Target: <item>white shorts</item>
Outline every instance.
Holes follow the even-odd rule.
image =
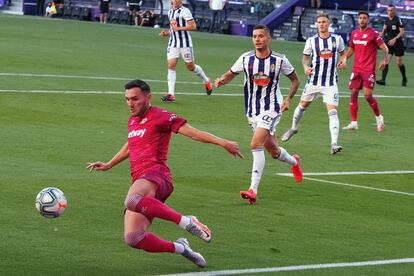
[[[316,99],[319,95],[322,95],[324,104],[328,104],[331,105],[338,106],[339,102],[339,96],[338,87],[337,85],[325,87],[323,86],[317,86],[307,83],[309,84],[306,84],[302,93],[301,100],[311,102]]]
[[[276,130],[276,127],[281,119],[282,113],[278,113],[275,111],[265,111],[256,116],[250,117],[247,118],[250,126],[253,132],[258,128],[263,128],[269,130],[270,135],[274,135]]]
[[[181,56],[183,59],[185,63],[189,63],[194,62],[194,58],[193,49],[192,47],[176,48],[172,47],[168,47],[167,50],[167,59],[177,59]]]

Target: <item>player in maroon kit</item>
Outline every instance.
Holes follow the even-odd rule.
[[[358,22],[360,27],[352,32],[350,37],[349,48],[347,52],[347,58],[351,57],[355,52],[354,62],[349,85],[351,91],[350,102],[350,109],[351,123],[344,127],[345,130],[357,130],[358,128],[357,118],[358,106],[358,96],[360,89],[363,89],[365,98],[376,116],[377,131],[381,133],[384,129],[384,119],[379,109],[377,101],[373,96],[373,89],[375,84],[376,72],[377,47],[381,48],[382,52],[382,58],[379,65],[379,69],[383,70],[385,66],[389,62],[388,53],[388,49],[378,32],[368,26],[369,20],[369,14],[364,11],[358,12]]]
[[[173,191],[172,177],[167,164],[168,147],[172,132],[182,134],[199,142],[215,144],[224,148],[235,157],[243,157],[239,151],[238,144],[199,130],[190,126],[186,121],[175,114],[151,105],[151,94],[149,85],[142,80],[132,80],[125,85],[125,98],[132,115],[128,122],[128,141],[111,160],[106,163],[100,161],[88,163],[87,168],[91,171],[95,170],[104,171],[110,169],[129,157],[132,180],[132,184],[125,199],[124,237],[127,244],[132,247],[150,252],[162,252],[179,253],[200,267],[206,267],[206,262],[202,255],[192,250],[185,238],[181,238],[174,242],[163,240],[147,230],[155,217],[171,221],[192,234],[207,242],[211,241],[211,233],[208,227],[199,222],[194,216],[184,216],[169,207],[164,203]]]

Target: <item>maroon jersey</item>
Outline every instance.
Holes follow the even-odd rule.
[[[163,171],[171,178],[167,164],[167,160],[169,144],[172,132],[177,133],[181,126],[185,124],[186,120],[177,116],[175,113],[172,113],[157,107],[150,107],[147,113],[141,118],[132,116],[128,122],[128,140],[129,154],[131,173],[134,177],[143,175],[147,171],[157,167],[156,171],[159,171],[159,166],[163,167]]]
[[[376,62],[377,52],[378,47],[384,43],[378,32],[371,28],[367,28],[364,32],[359,29],[354,30],[351,34],[349,45],[354,51],[354,63],[352,71],[354,72],[375,73]]]

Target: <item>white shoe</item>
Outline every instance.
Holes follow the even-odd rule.
[[[380,115],[376,117],[377,131],[378,132],[383,132],[384,130],[384,119],[382,115]]]
[[[285,142],[287,141],[293,136],[297,133],[298,133],[298,130],[293,129],[291,128],[282,135],[281,141]]]
[[[337,144],[332,144],[331,147],[331,152],[329,152],[333,155],[340,152],[342,150],[342,146],[341,146]]]
[[[358,125],[357,121],[351,121],[348,125],[342,128],[342,129],[347,130],[356,130],[358,129]]]
[[[202,255],[200,253],[196,252],[191,249],[187,240],[188,239],[183,238],[179,238],[176,242],[184,246],[184,252],[180,254],[198,266],[202,268],[203,268],[206,266],[206,262]]]
[[[206,242],[210,242],[211,240],[211,232],[207,226],[198,221],[196,217],[194,216],[189,216],[190,220],[190,221],[189,225],[186,226],[186,230],[193,235],[194,235]]]

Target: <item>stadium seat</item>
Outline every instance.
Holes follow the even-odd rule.
[[[86,21],[90,21],[91,19],[91,12],[90,8],[86,7],[82,7],[84,8],[81,8],[79,19],[82,20]]]
[[[120,14],[121,13],[117,10],[111,10],[109,11],[109,15],[108,22],[111,23],[118,23]]]
[[[202,21],[202,26],[201,24],[200,31],[203,32],[209,32],[210,27],[211,23],[211,19],[209,18],[204,18]]]
[[[121,11],[119,16],[118,23],[121,24],[128,24],[129,20],[129,11]]]
[[[75,6],[72,9],[70,19],[78,20],[81,12],[81,7]]]
[[[72,7],[73,6],[67,5],[64,6],[63,14],[63,18],[68,19],[72,18],[71,17]]]
[[[203,23],[203,18],[199,17],[196,17],[195,20],[196,26],[198,31],[200,31],[201,27]]]

